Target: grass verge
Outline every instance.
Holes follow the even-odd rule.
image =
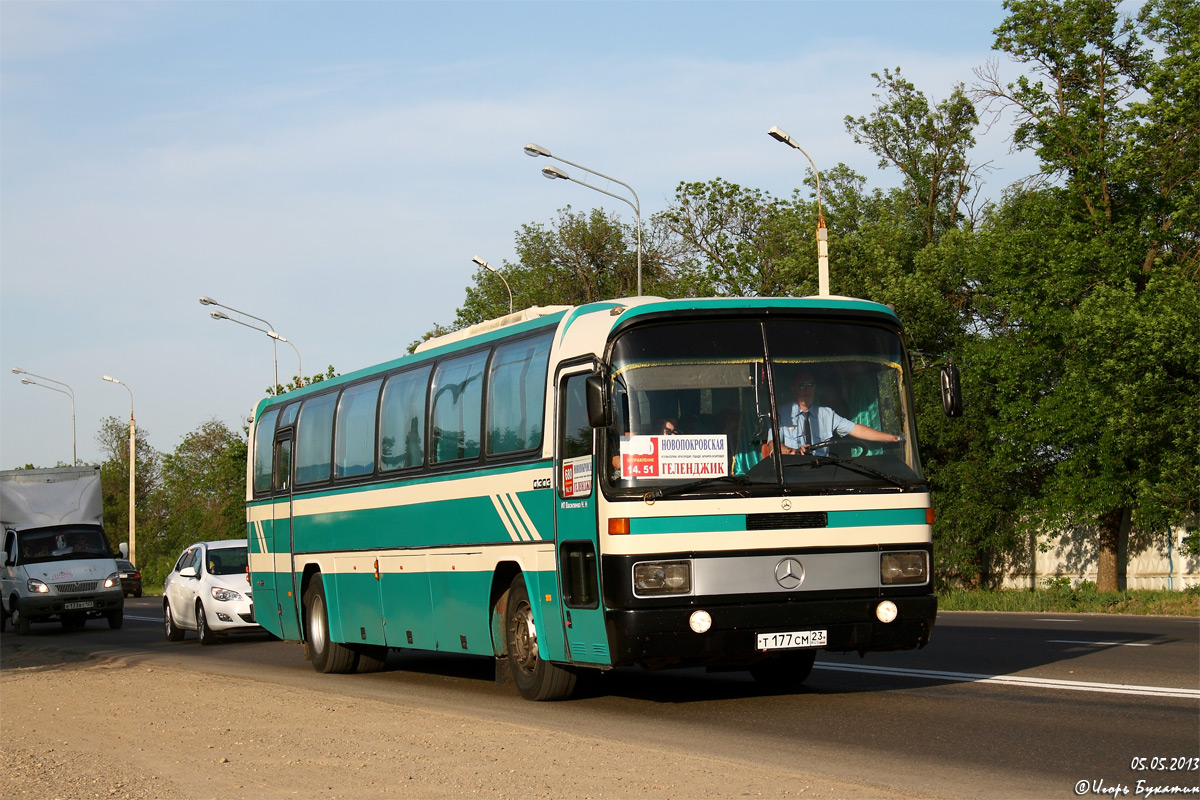
[[[1097,591],[1093,582],[1085,582],[1073,587],[1064,579],[1049,582],[1046,588],[1034,590],[1006,589],[1002,590],[947,590],[939,593],[938,611],[958,611],[1100,613],[1178,616],[1200,616],[1200,585],[1182,591],[1144,590],[1103,593]]]

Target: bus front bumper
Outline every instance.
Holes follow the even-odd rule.
[[[614,666],[641,664],[645,666],[734,665],[747,663],[763,656],[757,645],[757,634],[824,630],[828,641],[822,649],[839,652],[853,651],[862,652],[922,648],[929,642],[937,611],[936,595],[910,597],[880,597],[794,602],[705,606],[702,600],[689,607],[608,610],[606,617]],[[707,611],[713,621],[709,630],[698,634],[690,628],[689,617],[698,610]],[[877,620],[876,609],[886,599],[895,604],[898,614],[888,624]]]

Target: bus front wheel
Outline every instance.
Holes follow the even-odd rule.
[[[505,622],[507,658],[512,676],[520,694],[524,699],[541,701],[564,699],[571,695],[576,685],[577,676],[573,670],[545,661],[540,655],[535,621],[525,581],[522,575],[517,575],[512,582],[509,592]]]
[[[313,577],[304,597],[305,616],[308,638],[308,647],[314,669],[322,673],[346,673],[354,671],[358,663],[357,653],[345,645],[330,640],[327,602],[322,577],[318,574]]]

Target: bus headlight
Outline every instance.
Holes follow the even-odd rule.
[[[635,564],[633,570],[633,586],[635,595],[640,596],[682,595],[691,593],[691,563],[687,561],[668,561],[666,562],[643,562]]]
[[[924,551],[901,551],[899,552],[882,552],[880,558],[880,579],[882,585],[896,585],[919,584],[927,582],[928,578],[928,554]]]

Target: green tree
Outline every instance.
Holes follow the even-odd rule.
[[[1098,588],[1117,590],[1119,540],[1132,529],[1147,533],[1194,520],[1197,477],[1197,317],[1195,179],[1195,114],[1174,109],[1183,86],[1196,86],[1195,28],[1181,17],[1196,14],[1188,4],[1156,1],[1143,10],[1140,29],[1108,0],[1009,0],[1009,16],[997,31],[996,44],[1033,73],[1005,86],[987,72],[979,94],[1016,112],[1015,143],[1039,155],[1043,174],[1059,185],[1014,192],[986,226],[988,258],[970,278],[978,291],[978,323],[991,339],[984,348],[1004,355],[996,384],[1006,403],[998,409],[998,434],[1035,479],[1025,511],[1032,521],[1059,527],[1085,525],[1097,529]],[[1153,35],[1172,61],[1171,70],[1156,67],[1140,33]],[[1148,91],[1148,102],[1131,102],[1138,90]]]
[[[128,541],[129,517],[129,421],[113,416],[102,418],[96,441],[102,453],[101,476],[105,529],[110,541],[115,544]],[[144,530],[154,528],[162,514],[153,500],[161,481],[161,455],[149,444],[149,431],[139,427],[135,429],[136,456],[135,485],[135,507],[137,531],[140,536]]]
[[[215,540],[245,537],[245,496],[248,447],[246,437],[213,418],[187,434],[172,454],[162,455],[162,478],[158,501],[167,512],[160,525],[145,537],[139,536],[140,565],[149,583],[163,580],[182,548],[197,540]]]
[[[845,126],[856,142],[867,145],[879,158],[879,168],[896,167],[904,177],[904,196],[923,234],[923,243],[933,243],[945,231],[956,229],[964,217],[963,212],[979,182],[979,168],[971,165],[968,152],[975,143],[973,131],[978,122],[976,111],[960,83],[947,99],[931,108],[925,95],[903,77],[898,66],[894,73],[885,69],[882,76],[872,73],[881,92],[874,95],[878,103],[876,110],[868,117],[845,117]]]

